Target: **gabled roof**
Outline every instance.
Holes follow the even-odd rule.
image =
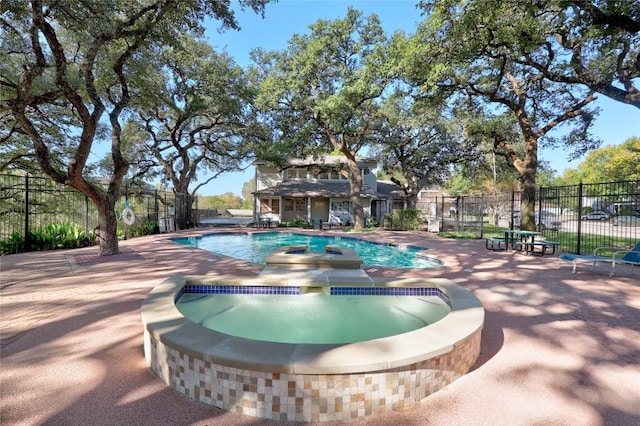
[[[347,164],[347,158],[339,155],[327,155],[325,156],[321,156],[315,157],[311,156],[303,159],[295,158],[288,159],[287,162],[290,166],[309,166],[313,165],[328,166],[338,164]],[[371,157],[356,157],[357,164],[360,165],[373,162],[377,163],[378,159]],[[254,165],[268,164],[259,160],[254,162]]]
[[[316,197],[343,197],[348,198],[350,194],[350,184],[346,181],[313,181],[293,180],[279,183],[272,187],[266,188],[259,191],[253,192],[253,194],[260,195],[303,197],[309,196]],[[361,193],[361,197],[366,198],[387,198],[387,195],[373,191],[368,185],[363,185]]]
[[[405,197],[404,191],[396,184],[390,181],[382,180],[377,181],[377,186],[378,192],[384,194],[388,197],[390,196],[394,198],[401,198]]]

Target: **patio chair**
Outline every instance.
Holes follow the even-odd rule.
[[[630,250],[623,250],[613,247],[600,247],[595,249],[593,255],[562,254],[559,258],[559,266],[561,261],[565,261],[572,262],[573,266],[572,273],[576,273],[577,263],[581,261],[584,262],[593,262],[592,269],[593,270],[597,262],[611,263],[612,267],[610,274],[610,276],[614,276],[615,272],[615,268],[617,264],[625,264],[633,266],[640,266],[640,241]],[[599,253],[603,251],[613,251],[612,255],[608,256],[599,255]]]

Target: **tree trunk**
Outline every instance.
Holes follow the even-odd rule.
[[[114,255],[119,253],[117,230],[117,223],[115,211],[115,205],[114,201],[101,199],[102,200],[94,200],[98,211],[99,219],[99,226],[97,230],[100,248],[100,255],[105,256]]]
[[[411,184],[408,190],[405,190],[407,209],[416,209],[419,190],[416,185]]]
[[[364,228],[365,224],[364,217],[364,210],[359,194],[360,193],[356,194],[352,191],[350,196],[350,200],[352,204],[354,216],[354,228]]]
[[[525,158],[523,162],[520,170],[522,186],[521,195],[521,220],[520,229],[528,231],[536,231],[535,214],[536,188],[536,178],[538,162],[537,157],[537,138],[532,135],[527,135],[525,144],[526,150]]]
[[[350,200],[352,205],[354,217],[354,228],[364,228],[365,224],[364,217],[364,209],[361,201],[362,181],[362,176],[356,160],[348,157],[349,178],[350,186]]]
[[[186,215],[186,211],[185,194],[180,192],[174,192],[175,204],[175,224],[177,230],[184,230],[187,228],[186,224],[187,220]]]
[[[174,191],[175,203],[175,221],[177,230],[183,230],[195,227],[195,220],[193,206],[195,196],[188,193],[187,189],[183,186],[179,184]]]
[[[536,191],[535,178],[525,180],[525,174],[522,182],[523,186],[521,192],[521,217],[520,230],[533,231],[536,231],[535,216],[535,203]]]

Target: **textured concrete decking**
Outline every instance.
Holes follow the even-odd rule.
[[[477,425],[519,425],[542,424],[567,425],[640,425],[640,275],[621,268],[622,275],[610,278],[605,265],[591,272],[588,266],[580,265],[577,274],[571,274],[568,264],[558,267],[557,256],[532,257],[509,251],[493,252],[485,250],[484,240],[446,240],[425,233],[401,232],[362,233],[364,239],[421,245],[433,248],[432,255],[446,262],[448,267],[434,270],[394,270],[366,267],[369,276],[446,277],[477,294],[487,311],[480,358],[471,372],[441,391],[404,410],[353,422],[365,425]],[[167,234],[122,241],[120,255],[98,258],[96,248],[22,254],[0,257],[1,403],[0,424],[120,425],[125,424],[171,425],[273,425],[277,423],[221,411],[191,401],[167,387],[149,371],[143,359],[140,305],[149,291],[168,276],[190,274],[205,275],[228,274],[256,276],[263,268],[164,241]],[[338,235],[340,231],[325,232]]]

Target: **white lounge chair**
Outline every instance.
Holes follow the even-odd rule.
[[[606,247],[600,247],[595,249],[593,255],[562,254],[559,258],[559,266],[561,261],[565,261],[572,262],[573,266],[572,272],[576,273],[577,262],[592,262],[592,269],[595,268],[596,262],[611,263],[612,266],[610,276],[614,276],[616,265],[623,264],[634,266],[640,266],[640,241],[630,250],[622,250],[618,248]],[[609,256],[605,256],[598,254],[604,251],[611,252],[613,253]]]

